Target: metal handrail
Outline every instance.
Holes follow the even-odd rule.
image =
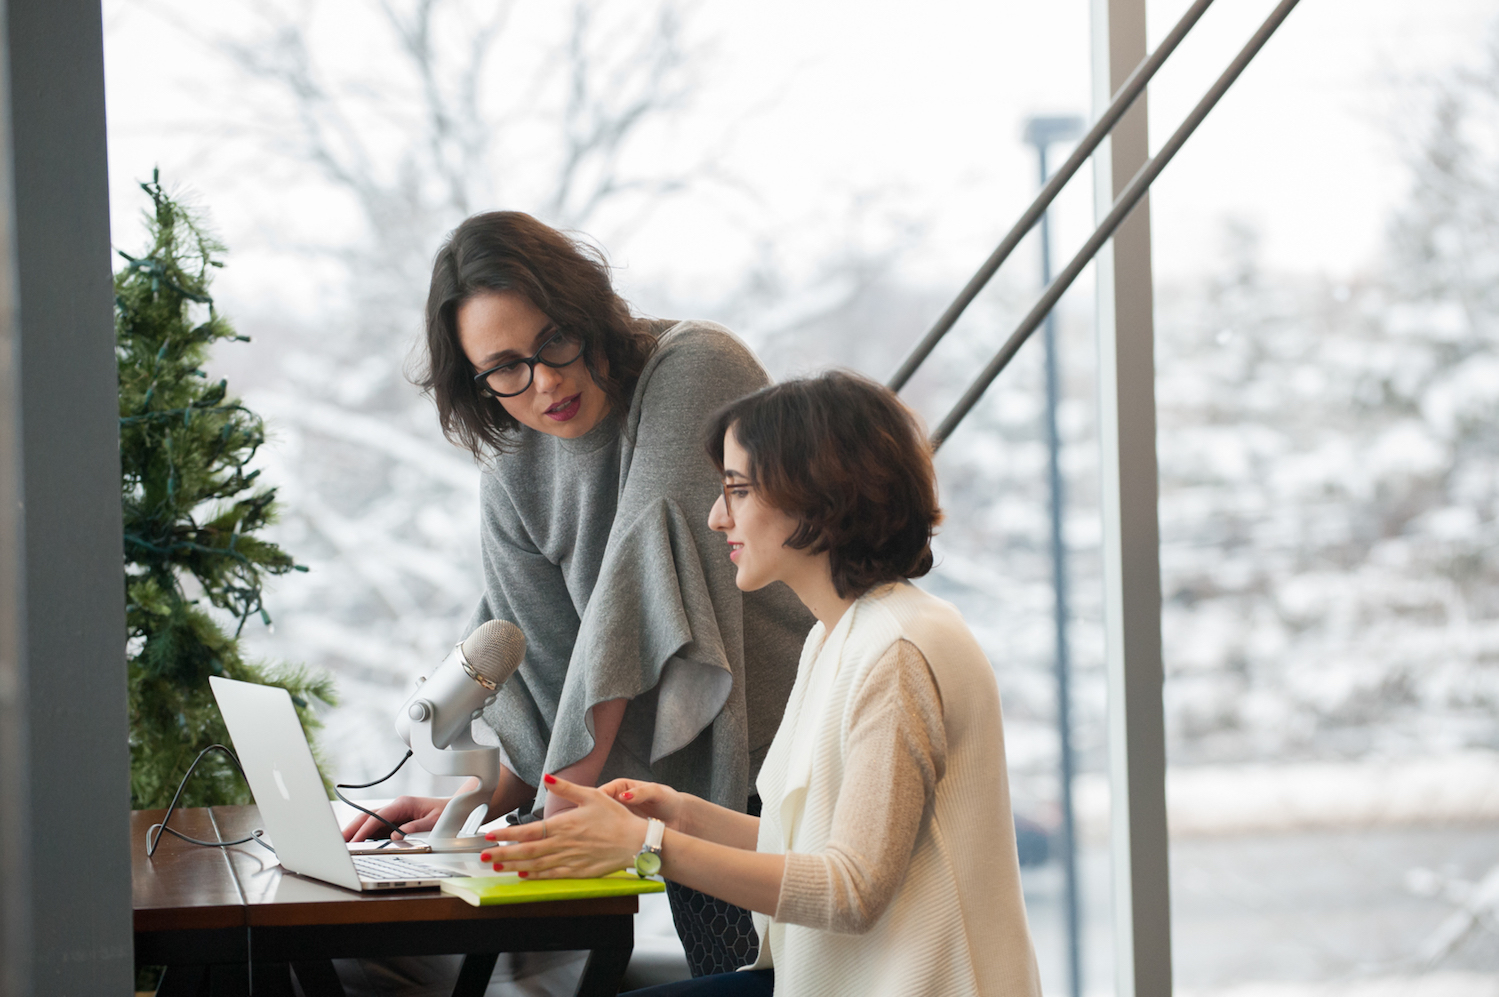
[[[1139,64],[1116,93],[1111,103],[989,257],[888,382],[890,389],[898,392],[995,274],[1004,261],[1038,222],[1055,198],[1129,109],[1159,69],[1214,0],[1196,0],[1154,52]]]
[[[1017,329],[940,424],[932,437],[933,449],[939,447],[957,426],[1085,267],[1113,234],[1147,191],[1152,183],[1294,8],[1300,0],[1282,0],[1155,156],[1146,161],[1115,202],[1110,212],[1084,245],[1047,289]]]
[[[975,381],[939,425],[931,437],[934,450],[940,446],[972,408],[994,380],[1047,315],[1085,267],[1114,233],[1187,140],[1294,8],[1300,0],[1283,0],[1276,7],[1155,156],[1146,161],[1114,203],[1109,213],[1074,257],[1046,289],[1036,304]],[[901,386],[946,331],[939,323],[898,372]],[[1022,218],[1022,223],[1033,213],[1037,220],[1056,193],[1053,182],[1036,198],[1041,210],[1030,210]],[[1200,0],[1187,15],[1200,14],[1196,7],[1207,5]],[[1149,62],[1156,58],[1154,54],[1135,71],[1139,75]],[[965,307],[977,290],[964,301],[961,294],[958,300]],[[1073,166],[1073,159],[1078,158],[1076,151],[1066,166]],[[899,389],[892,378],[891,388]],[[1119,102],[1117,96],[1110,113]],[[1085,141],[1094,137],[1091,131]],[[1164,43],[1156,54],[1166,47]]]

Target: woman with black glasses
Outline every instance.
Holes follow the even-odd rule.
[[[426,368],[420,384],[432,394],[445,435],[487,465],[481,487],[484,594],[467,630],[493,618],[516,622],[528,640],[524,662],[484,717],[505,750],[505,769],[487,815],[492,819],[530,803],[545,772],[588,786],[620,777],[665,783],[743,813],[757,772],[781,718],[810,616],[785,586],[742,595],[701,514],[721,485],[699,449],[706,418],[721,406],[768,383],[766,374],[747,347],[712,323],[651,321],[634,316],[612,287],[608,266],[596,251],[522,213],[498,212],[474,216],[459,226],[437,254],[426,312]],[[753,958],[754,934],[744,911],[674,887],[672,910],[697,973],[733,969]],[[447,801],[403,796],[380,813],[409,833],[430,829]],[[345,829],[350,841],[383,833],[369,817]],[[730,930],[706,930],[714,916],[726,919]],[[549,796],[546,814],[571,805]]]

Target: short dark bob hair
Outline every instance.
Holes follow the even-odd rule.
[[[468,299],[485,293],[508,292],[521,295],[560,328],[579,337],[584,345],[582,358],[595,382],[604,390],[612,411],[624,412],[630,394],[657,343],[646,322],[633,317],[627,304],[613,289],[608,263],[598,249],[518,211],[498,211],[471,216],[453,231],[436,254],[425,316],[426,363],[415,382],[433,396],[444,436],[481,459],[504,451],[520,424],[495,399],[481,393],[473,381],[475,371],[460,346],[456,314]]]
[[[814,377],[789,381],[760,390],[719,410],[710,422],[706,448],[718,471],[724,471],[724,437],[730,429],[751,463],[745,470],[762,500],[800,520],[785,545],[829,554],[833,585],[841,598],[853,598],[884,582],[924,576],[932,566],[931,537],[941,518],[930,444],[912,412],[887,388],[854,373],[834,371]]]

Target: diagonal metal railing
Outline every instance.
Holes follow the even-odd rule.
[[[1300,0],[1281,0],[1159,151],[1144,163],[1084,245],[1043,292],[1039,300],[932,434],[933,449],[938,448],[960,423],[1084,269],[1134,209],[1156,179],[1290,13]],[[1027,233],[1038,223],[1055,197],[1123,117],[1170,55],[1214,0],[1196,0],[1154,52],[1145,59],[1118,90],[1113,101],[986,261],[892,377],[888,386],[898,392],[986,285]]]

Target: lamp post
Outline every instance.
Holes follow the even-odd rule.
[[[1069,989],[1070,997],[1080,997],[1082,985],[1081,960],[1081,933],[1075,828],[1072,795],[1074,764],[1070,722],[1070,665],[1067,626],[1068,616],[1066,554],[1063,519],[1064,496],[1060,462],[1060,439],[1057,421],[1059,384],[1054,312],[1045,317],[1043,335],[1046,397],[1045,418],[1049,451],[1049,479],[1054,598],[1057,718],[1060,747],[1060,784],[1062,852],[1064,880]],[[1048,147],[1055,143],[1077,139],[1084,131],[1084,120],[1075,116],[1032,116],[1025,121],[1024,140],[1037,150],[1040,186],[1049,180]],[[1043,289],[1052,281],[1049,210],[1040,218],[1041,282]]]

